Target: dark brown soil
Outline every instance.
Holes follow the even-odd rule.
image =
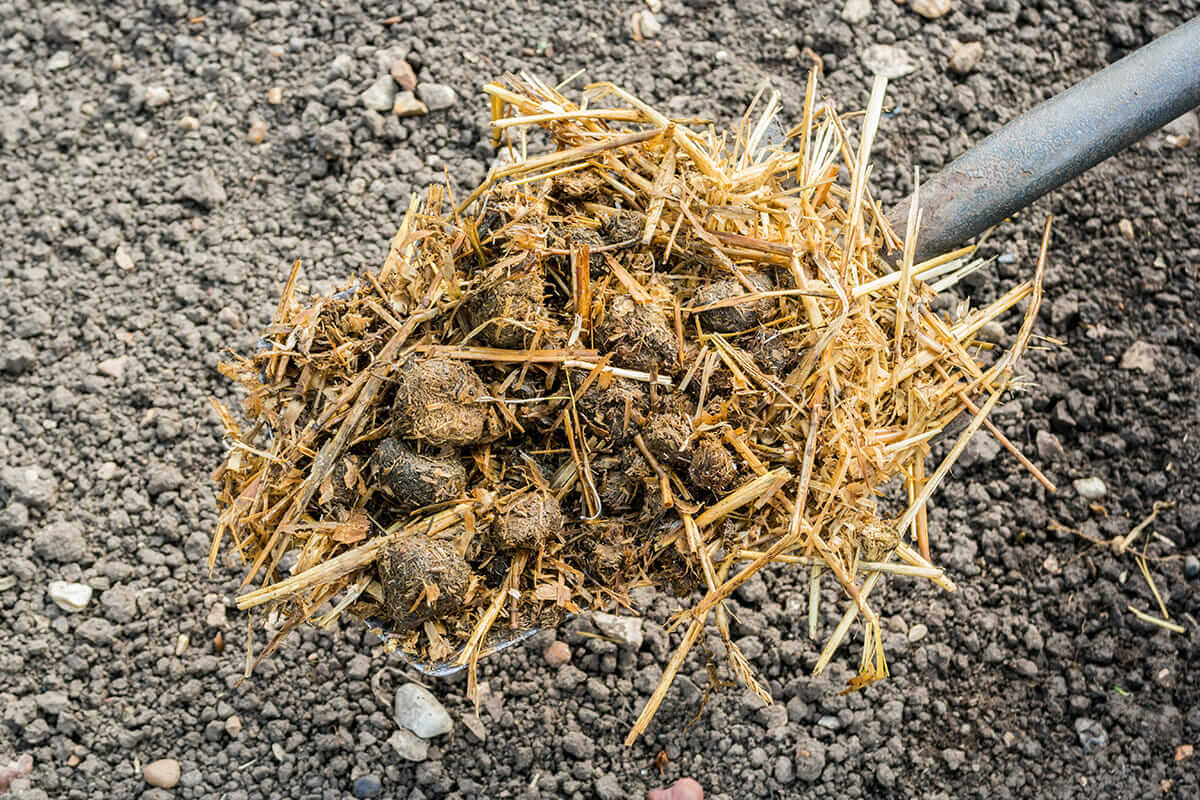
[[[167,797],[132,766],[175,757],[184,775],[172,798],[341,798],[361,775],[377,775],[387,798],[636,798],[685,774],[700,780],[710,800],[807,797],[1130,798],[1200,796],[1199,760],[1175,760],[1180,745],[1200,746],[1200,585],[1180,556],[1200,552],[1200,137],[1179,149],[1158,133],[997,229],[984,252],[1003,258],[957,290],[977,305],[1031,270],[1044,215],[1056,214],[1040,346],[1023,365],[1032,383],[1000,406],[995,421],[1061,488],[1050,495],[983,434],[935,497],[929,518],[935,561],[948,567],[960,590],[951,595],[896,579],[886,584],[888,680],[846,698],[837,694],[856,665],[858,636],[836,656],[828,679],[809,679],[820,646],[807,638],[805,570],[779,572],[748,584],[732,598],[733,633],[779,702],[770,708],[734,689],[702,699],[708,679],[703,650],[692,654],[647,736],[630,749],[620,745],[681,635],[664,629],[679,601],[638,596],[647,620],[640,648],[618,647],[580,618],[556,635],[572,648],[571,663],[551,669],[541,655],[550,633],[480,663],[492,699],[480,705],[485,742],[469,730],[465,678],[426,679],[456,722],[419,763],[401,759],[391,745],[394,687],[415,677],[360,624],[305,630],[243,681],[245,618],[234,607],[243,565],[205,562],[215,518],[209,474],[226,448],[208,396],[235,408],[240,399],[215,367],[222,348],[247,353],[270,318],[289,263],[303,259],[303,282],[325,289],[384,259],[413,191],[450,174],[460,191],[480,181],[492,156],[480,84],[504,71],[528,70],[553,83],[585,67],[583,81],[612,79],[671,114],[737,119],[763,81],[781,89],[786,117],[800,111],[811,49],[826,67],[822,86],[848,111],[865,104],[871,81],[859,54],[874,43],[901,47],[918,69],[893,82],[873,157],[872,187],[886,207],[910,192],[914,166],[927,176],[1007,120],[1199,12],[1198,2],[954,0],[947,16],[927,21],[906,4],[877,0],[863,23],[842,20],[843,2],[663,1],[661,37],[635,43],[627,22],[642,2],[209,2],[1,3],[0,128],[0,321],[0,617],[0,765],[29,752],[35,769],[4,798]],[[357,98],[377,77],[381,49],[404,52],[421,80],[451,85],[460,95],[454,108],[404,120],[366,110]],[[1152,573],[1181,636],[1139,622],[1127,609],[1157,607],[1137,565],[1051,523],[1100,539],[1129,533],[1159,502],[1173,502],[1148,529]],[[86,612],[68,614],[46,596],[53,580],[86,582],[96,593]],[[947,68],[953,46],[980,41],[985,55],[968,76]],[[1098,507],[1078,496],[1071,481],[1096,475],[1108,488]],[[1121,367],[1136,342],[1154,347],[1152,371]],[[57,491],[38,493],[24,480],[30,469],[52,477]],[[196,192],[199,173],[209,172],[221,192]],[[836,623],[833,595],[823,603],[822,629]],[[245,140],[254,122],[268,126],[262,145]],[[60,51],[68,67],[47,68]]]

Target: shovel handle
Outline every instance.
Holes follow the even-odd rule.
[[[947,252],[1200,104],[1200,17],[1195,18],[1021,115],[976,145],[919,188],[923,217],[916,250],[916,262]],[[898,204],[888,216],[895,230],[903,237],[911,197]]]

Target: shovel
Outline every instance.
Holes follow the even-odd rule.
[[[953,249],[1200,104],[1200,20],[1199,16],[1030,110],[981,141],[920,187],[920,204],[924,214],[914,260],[915,264]],[[888,215],[894,229],[903,236],[911,202],[910,197],[897,205]]]

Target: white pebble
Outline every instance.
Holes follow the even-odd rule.
[[[1098,477],[1089,477],[1073,481],[1073,485],[1077,493],[1083,498],[1087,500],[1099,500],[1105,497],[1107,493],[1107,488],[1104,482]]]
[[[59,581],[52,581],[48,587],[48,594],[51,600],[63,610],[72,613],[83,611],[89,603],[93,594],[93,590],[89,585]]]
[[[145,104],[149,107],[154,108],[165,104],[170,101],[170,93],[164,86],[151,86],[146,88]]]
[[[448,733],[453,729],[453,722],[448,712],[433,694],[423,687],[414,683],[408,683],[396,690],[394,713],[397,724],[411,731],[423,739],[427,739]]]

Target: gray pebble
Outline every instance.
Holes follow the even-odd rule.
[[[29,513],[27,507],[22,503],[12,500],[0,511],[0,535],[22,533],[29,523]]]
[[[95,617],[91,617],[80,623],[75,630],[76,634],[86,641],[94,645],[102,646],[111,644],[114,637],[115,627],[105,619]]]
[[[394,717],[398,725],[411,731],[422,738],[427,739],[448,733],[453,729],[453,722],[448,712],[433,694],[423,687],[414,683],[408,683],[396,690],[394,706]]]
[[[561,742],[564,752],[578,760],[591,760],[595,753],[595,742],[589,737],[579,731],[571,731],[563,736]]]
[[[168,491],[179,489],[184,484],[185,479],[180,469],[173,465],[157,465],[150,469],[147,477],[146,490],[153,497]]]
[[[137,601],[137,594],[135,590],[122,584],[118,584],[102,592],[99,599],[99,603],[104,616],[111,621],[118,624],[125,624],[133,621],[138,616]]]
[[[796,775],[802,780],[810,783],[819,779],[825,766],[826,758],[825,746],[821,742],[806,736],[801,736],[796,746],[794,759]]]
[[[64,50],[61,50],[54,53],[48,61],[46,67],[48,71],[57,71],[65,69],[70,66],[71,62],[70,53]]]
[[[422,762],[427,758],[429,746],[426,741],[404,727],[395,731],[388,740],[388,743],[398,755],[408,761],[417,762]]]
[[[189,200],[207,209],[212,209],[227,201],[227,194],[221,182],[211,168],[205,168],[184,179],[177,193],[178,199]]]
[[[88,560],[88,544],[82,528],[78,523],[67,521],[59,521],[46,526],[35,534],[33,541],[33,551],[45,561],[61,563],[78,563]]]
[[[610,773],[605,773],[596,780],[595,787],[595,791],[599,800],[622,800],[628,796],[621,787],[619,782],[615,776]]]
[[[947,748],[942,751],[941,755],[947,766],[951,771],[956,771],[962,768],[966,760],[966,755],[963,750],[956,748]]]
[[[29,507],[43,509],[51,505],[56,497],[57,489],[57,481],[50,471],[40,466],[33,465],[17,467],[5,467],[0,473],[0,485],[11,493],[11,500]]]
[[[392,110],[396,93],[395,83],[389,75],[382,75],[375,80],[369,88],[360,95],[360,100],[366,108],[380,112],[387,112]]]
[[[1077,480],[1072,483],[1078,495],[1085,500],[1096,501],[1104,498],[1107,494],[1107,488],[1104,482],[1100,478],[1094,476]]]
[[[1095,751],[1106,746],[1107,742],[1107,735],[1105,730],[1099,722],[1088,718],[1081,718],[1075,720],[1074,728],[1085,753],[1090,755]]]
[[[0,354],[0,371],[15,375],[19,375],[29,371],[37,366],[37,352],[32,343],[23,339],[18,339],[13,341],[6,342]]]
[[[458,99],[456,91],[447,85],[432,83],[420,83],[417,88],[416,93],[419,98],[431,111],[435,111],[447,109],[455,105]]]

